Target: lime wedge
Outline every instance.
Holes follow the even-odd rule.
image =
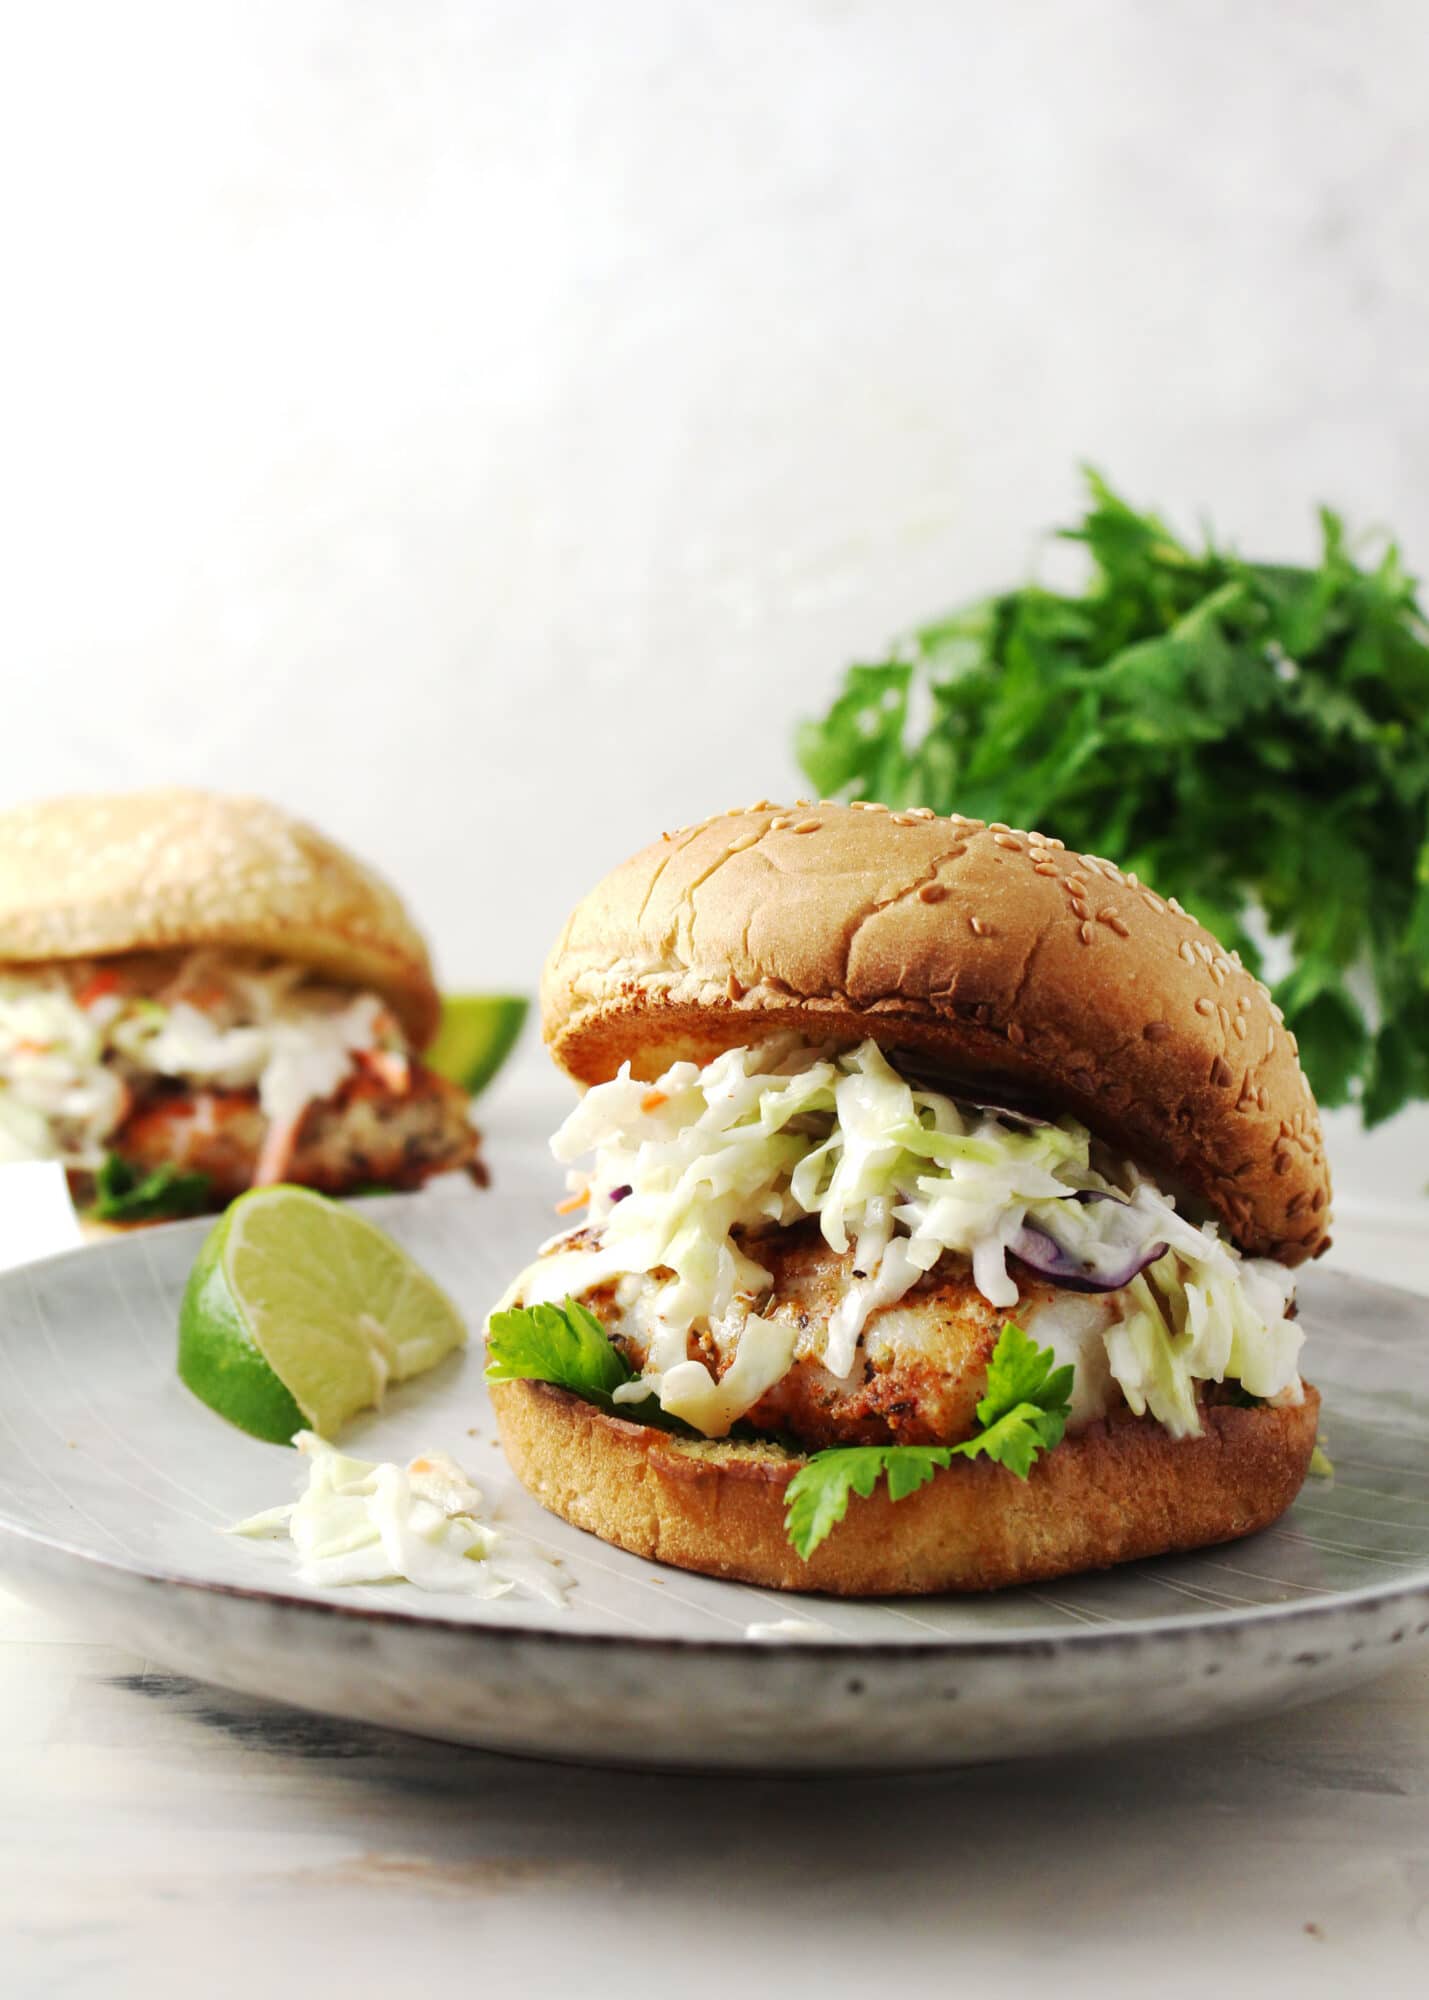
[[[492,1080],[518,1039],[530,1004],[524,995],[443,995],[441,1019],[434,1039],[422,1056],[427,1066],[475,1096]]]
[[[189,1388],[220,1415],[259,1438],[285,1443],[303,1427],[330,1438],[354,1413],[379,1402],[388,1382],[402,1381],[431,1367],[466,1340],[466,1327],[452,1302],[403,1250],[369,1220],[305,1188],[281,1185],[250,1191],[233,1204],[208,1235],[191,1274],[180,1309],[178,1373]]]

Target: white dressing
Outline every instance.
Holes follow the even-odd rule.
[[[403,1467],[391,1462],[371,1463],[347,1456],[310,1431],[302,1431],[292,1440],[306,1460],[305,1485],[297,1501],[251,1516],[227,1532],[253,1538],[286,1538],[297,1554],[299,1580],[321,1588],[406,1581],[426,1590],[494,1598],[519,1589],[557,1606],[564,1602],[564,1586],[553,1565],[532,1551],[521,1551],[509,1535],[481,1517],[482,1495],[455,1461],[442,1452],[426,1452]]]
[[[842,1381],[856,1370],[868,1316],[896,1305],[945,1254],[968,1259],[976,1286],[993,1307],[1015,1312],[1022,1290],[1008,1254],[1025,1230],[1034,1231],[1098,1276],[1156,1259],[1113,1291],[1058,1290],[1057,1318],[1044,1306],[1034,1315],[1038,1339],[1078,1365],[1074,1424],[1105,1408],[1114,1379],[1133,1410],[1148,1410],[1177,1436],[1199,1430],[1195,1383],[1233,1379],[1262,1399],[1298,1396],[1299,1327],[1287,1316],[1293,1282],[1282,1266],[1242,1258],[1210,1222],[1197,1226],[1131,1162],[1093,1161],[1090,1133],[1072,1118],[1040,1124],[915,1085],[897,1073],[872,1041],[841,1053],[782,1037],[760,1047],[728,1050],[703,1067],[680,1062],[649,1086],[627,1073],[590,1090],[551,1143],[556,1157],[569,1165],[592,1153],[592,1166],[571,1180],[591,1193],[583,1245],[541,1257],[510,1290],[525,1304],[560,1301],[631,1273],[654,1279],[639,1307],[649,1350],[635,1398],[654,1389],[667,1409],[718,1435],[772,1385],[775,1352],[760,1333],[759,1303],[772,1281],[758,1261],[759,1229],[814,1219],[832,1250],[853,1253],[853,1277],[827,1324],[801,1345]],[[699,1327],[714,1335],[739,1325],[737,1359],[720,1384],[689,1353],[689,1334]],[[749,1338],[755,1356],[731,1387]]]

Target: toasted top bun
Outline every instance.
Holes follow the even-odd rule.
[[[39,802],[0,813],[0,961],[18,965],[204,946],[277,956],[310,966],[340,983],[372,989],[388,1001],[418,1048],[435,1031],[440,1005],[425,944],[393,888],[357,859],[308,825],[263,800],[172,788],[122,794],[76,796]]]
[[[1292,1037],[1266,989],[1196,921],[1104,859],[1076,854],[1046,836],[928,812],[823,803],[783,809],[763,803],[669,834],[615,870],[576,908],[544,969],[543,1032],[557,1061],[582,1084],[607,1080],[626,1059],[641,1077],[791,1028],[812,1041],[874,1038],[898,1060],[941,1073],[969,1093],[1073,1114],[1120,1151],[1208,1202],[1241,1250],[1296,1264],[1326,1247],[1330,1185],[1316,1106]]]

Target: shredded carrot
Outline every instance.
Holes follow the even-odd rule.
[[[121,983],[119,972],[113,968],[105,968],[95,973],[75,995],[79,1006],[86,1008],[117,990]]]
[[[640,1106],[641,1111],[647,1113],[657,1110],[668,1101],[667,1094],[657,1090],[651,1090],[645,1094],[641,1101]]]
[[[555,1214],[564,1215],[574,1212],[586,1204],[589,1199],[589,1187],[587,1186],[555,1204]]]

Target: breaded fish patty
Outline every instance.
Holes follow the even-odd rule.
[[[475,1167],[479,1138],[468,1117],[468,1101],[459,1088],[413,1062],[404,1088],[396,1089],[381,1076],[362,1069],[349,1077],[334,1096],[308,1104],[281,1177],[336,1195],[369,1184],[410,1189],[437,1172]],[[169,1163],[209,1177],[215,1202],[233,1199],[253,1184],[269,1129],[255,1091],[173,1088],[165,1090],[131,1115],[116,1135],[113,1149],[127,1164],[144,1171]]]
[[[1072,1428],[1117,1402],[1099,1335],[1116,1315],[1116,1293],[1094,1297],[1073,1293],[1021,1273],[1019,1304],[1010,1310],[994,1307],[977,1290],[968,1259],[947,1254],[903,1299],[870,1314],[851,1374],[841,1381],[818,1358],[825,1327],[853,1279],[853,1252],[834,1252],[812,1223],[743,1237],[739,1247],[771,1274],[772,1289],[741,1301],[764,1320],[792,1321],[798,1329],[793,1365],[742,1419],[756,1429],[787,1434],[809,1449],[864,1444],[947,1444],[960,1442],[978,1430],[976,1405],[986,1392],[987,1368],[1003,1326],[1010,1317],[1042,1342],[1056,1344],[1059,1358],[1078,1360]],[[650,1341],[648,1303],[665,1274],[620,1278],[592,1289],[584,1297],[633,1368],[643,1368]],[[722,1345],[709,1330],[691,1332],[687,1351],[719,1379],[733,1363],[738,1343],[727,1335]]]

